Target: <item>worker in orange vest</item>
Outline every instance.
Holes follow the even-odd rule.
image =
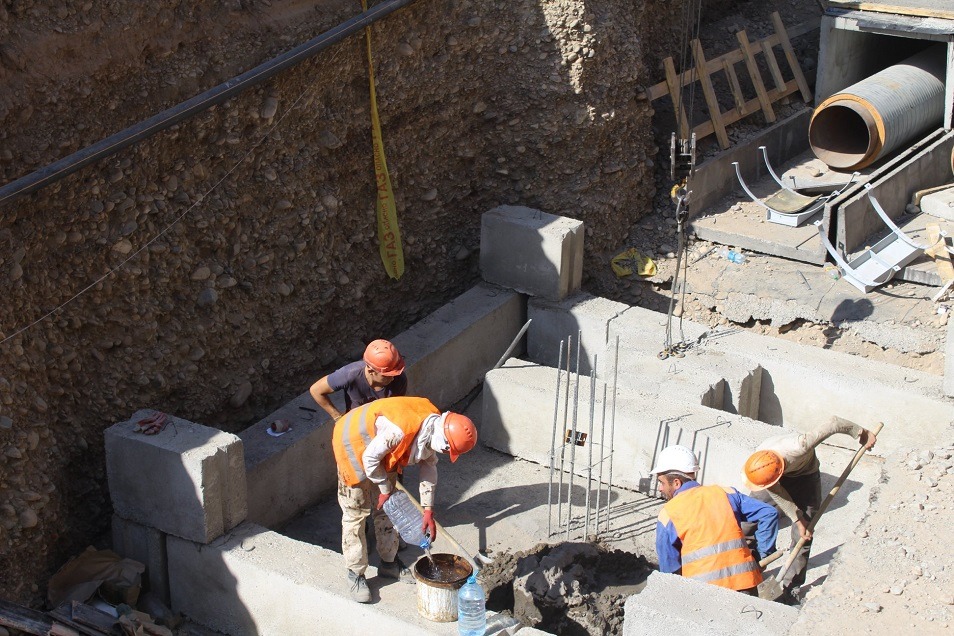
[[[821,503],[821,488],[820,465],[814,448],[833,435],[842,434],[857,438],[866,449],[871,449],[877,441],[877,434],[848,420],[833,415],[827,422],[805,433],[794,431],[766,439],[747,460],[743,470],[747,485],[752,492],[766,491],[771,500],[792,523],[791,534],[791,549],[802,537],[806,540],[782,580],[783,595],[777,600],[785,604],[796,606],[799,602],[799,589],[804,583],[811,547],[812,533],[807,530]]]
[[[657,477],[659,489],[668,501],[659,512],[656,528],[656,546],[660,571],[677,574],[700,581],[754,595],[758,584],[763,580],[758,559],[774,552],[778,528],[778,512],[774,507],[742,494],[733,488],[700,485],[695,479],[699,466],[694,452],[687,447],[675,445],[662,450],[652,471]],[[756,524],[757,554],[749,550],[740,524],[744,521]]]
[[[347,567],[352,599],[362,603],[370,603],[370,594],[365,575],[368,564],[368,547],[364,529],[366,520],[370,515],[374,523],[377,551],[382,561],[377,573],[382,577],[413,580],[410,573],[397,557],[398,537],[393,525],[381,508],[391,495],[398,472],[408,465],[418,464],[420,483],[419,499],[424,509],[422,531],[436,539],[436,525],[432,511],[437,474],[437,453],[448,453],[452,462],[476,446],[477,432],[473,422],[466,416],[450,412],[443,413],[427,399],[418,397],[393,397],[378,400],[350,411],[335,422],[332,443],[338,470],[338,501],[342,511],[342,549]]]
[[[309,392],[317,404],[330,415],[334,421],[343,415],[330,400],[329,395],[339,390],[344,391],[345,412],[376,400],[387,397],[404,396],[407,391],[408,380],[405,371],[405,363],[397,348],[389,340],[377,339],[367,345],[362,360],[347,364],[330,374],[323,376],[310,387]]]

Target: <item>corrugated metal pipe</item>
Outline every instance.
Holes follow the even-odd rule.
[[[814,111],[809,127],[809,141],[815,155],[834,169],[855,170],[863,168],[926,132],[941,125],[944,111],[944,89],[945,59],[942,49],[930,48],[869,77],[825,99]]]

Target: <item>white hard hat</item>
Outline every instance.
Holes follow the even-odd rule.
[[[690,449],[684,446],[678,445],[674,445],[665,448],[658,455],[655,466],[651,472],[653,474],[660,474],[675,471],[691,475],[696,473],[699,469],[698,461],[694,452]]]

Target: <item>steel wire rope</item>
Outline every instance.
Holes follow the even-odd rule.
[[[681,184],[674,186],[671,195],[676,201],[677,241],[676,266],[671,285],[669,306],[667,316],[664,349],[659,353],[659,358],[667,358],[673,354],[680,355],[686,348],[683,321],[688,270],[688,258],[684,258],[686,243],[686,231],[684,215],[688,216],[688,209],[683,210],[688,204],[690,175],[687,175]],[[693,128],[696,75],[696,66],[692,63],[689,73],[689,109],[682,109],[682,78],[690,53],[691,42],[698,39],[701,27],[702,0],[686,0],[683,6],[683,26],[680,43],[680,71],[677,77],[677,102],[674,106],[675,123],[677,130],[680,125],[680,108],[685,114],[687,125],[687,135],[691,138]],[[681,308],[678,324],[680,340],[674,345],[672,341],[672,320],[676,304],[677,288],[680,297],[679,304]],[[696,18],[692,24],[693,12]]]
[[[217,181],[205,192],[199,195],[191,205],[157,234],[115,266],[53,309],[9,335],[0,339],[0,346],[46,320],[79,298],[91,289],[119,271],[151,245],[164,236],[198,206],[202,203],[240,166],[249,158],[253,152],[267,140],[278,128],[290,113],[294,111],[305,96],[318,85],[314,81],[311,85],[307,86],[286,111],[274,122],[266,133],[248,149],[246,153]],[[340,54],[340,48],[333,53],[330,61],[334,62]]]

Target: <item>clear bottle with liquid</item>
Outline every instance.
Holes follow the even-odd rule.
[[[746,259],[745,255],[732,249],[724,248],[718,252],[719,256],[728,260],[734,263],[739,264],[744,263]]]
[[[423,515],[404,492],[396,491],[385,501],[383,509],[400,535],[408,544],[418,546],[426,550],[430,548],[430,538],[422,532]]]
[[[458,592],[458,632],[460,636],[484,636],[487,627],[485,603],[486,599],[485,593],[482,587],[478,582],[475,574],[471,574],[467,581]]]

